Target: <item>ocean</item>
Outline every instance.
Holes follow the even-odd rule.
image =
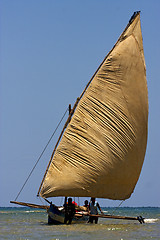
[[[14,207],[12,208],[0,208],[0,240],[6,239],[31,240],[37,239],[52,240],[89,240],[87,239],[96,240],[106,239],[109,240],[120,240],[153,239],[157,240],[160,239],[160,208],[154,207],[131,208],[127,207],[113,208],[102,208],[106,214],[110,214],[126,216],[137,216],[142,215],[145,219],[146,224],[141,224],[137,221],[122,220],[106,219],[99,219],[98,225],[85,223],[81,224],[61,225],[47,225],[47,215],[45,210],[40,210],[23,207]]]

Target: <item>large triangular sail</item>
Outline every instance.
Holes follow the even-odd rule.
[[[140,13],[136,12],[130,21],[125,30],[113,48],[107,56],[90,82],[82,95],[73,115],[53,156],[47,172],[43,180],[40,191],[40,196],[44,197],[65,196],[94,197],[114,199],[120,200],[129,198],[133,191],[139,177],[144,159],[146,149],[147,139],[148,111],[148,97],[147,90],[146,73],[140,22]]]

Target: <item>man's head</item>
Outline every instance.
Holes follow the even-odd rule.
[[[68,204],[72,204],[72,198],[68,198]]]
[[[95,203],[95,198],[93,197],[91,197],[91,202]]]

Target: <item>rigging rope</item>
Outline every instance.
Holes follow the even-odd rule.
[[[46,207],[46,212],[48,210],[47,205],[44,204],[44,200],[43,202],[42,199],[45,200],[43,198],[39,197],[38,197],[41,202],[43,205],[44,206]]]
[[[53,137],[57,130],[64,118],[68,110],[68,106],[65,112],[57,126],[54,131],[47,143],[40,155],[34,166],[31,171],[23,185],[16,197],[15,200],[16,201],[22,191],[29,179],[37,165],[39,161],[44,153]]]
[[[125,200],[122,200],[118,206],[116,207],[112,213],[112,216],[116,210],[120,207]]]

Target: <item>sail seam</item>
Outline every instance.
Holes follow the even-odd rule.
[[[141,49],[137,40],[134,34],[134,32],[132,35],[135,41],[137,46],[138,46],[140,53],[140,57],[144,65],[144,70],[146,73],[145,62],[143,56],[142,58],[143,49]]]

